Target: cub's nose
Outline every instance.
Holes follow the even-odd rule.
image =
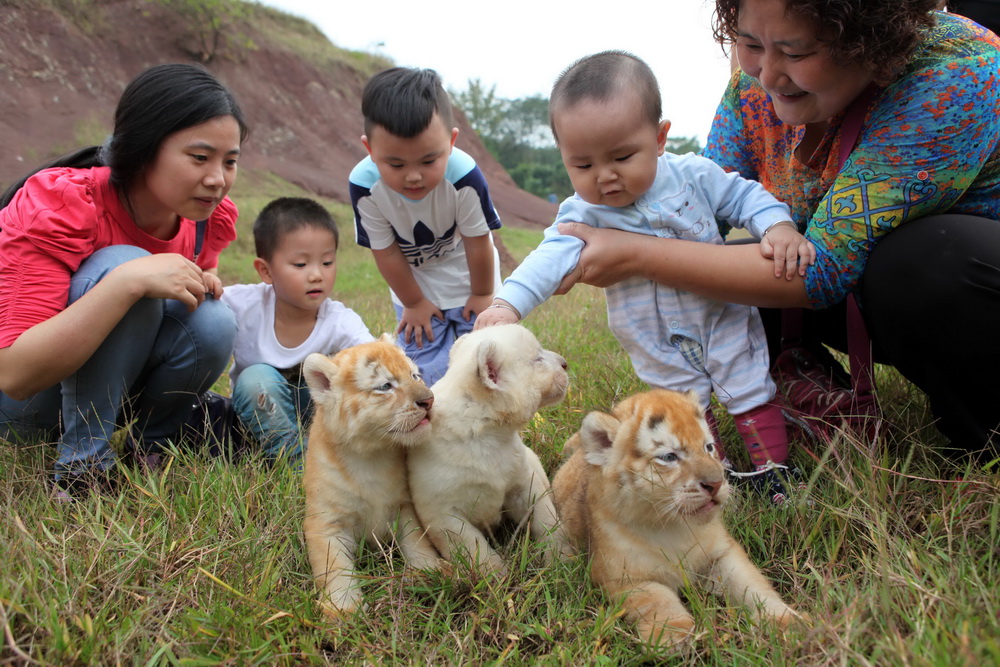
[[[424,398],[420,398],[415,401],[418,406],[425,410],[430,410],[433,404],[434,400],[433,394],[428,396]]]
[[[701,487],[709,493],[710,497],[715,498],[723,483],[723,480],[719,479],[720,480],[701,480]]]

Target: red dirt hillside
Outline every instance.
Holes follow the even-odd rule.
[[[242,4],[211,54],[206,56],[205,39],[191,27],[198,24],[157,2],[138,0],[95,0],[45,4],[32,0],[0,0],[0,75],[4,84],[0,102],[0,183],[4,187],[43,160],[87,144],[99,143],[110,129],[115,104],[126,83],[145,67],[164,62],[203,62],[237,94],[252,129],[241,166],[271,172],[318,195],[348,202],[347,178],[350,170],[365,154],[361,143],[360,92],[367,77],[392,63],[372,56],[335,48],[311,23],[253,3]],[[551,223],[557,207],[520,189],[486,150],[460,113],[457,120],[461,130],[457,145],[472,155],[484,171],[503,223],[513,226],[542,226]]]

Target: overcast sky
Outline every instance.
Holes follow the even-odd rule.
[[[644,59],[657,75],[664,99],[664,116],[672,122],[671,136],[694,136],[703,144],[719,99],[729,76],[728,61],[711,36],[711,13],[714,3],[703,0],[624,0],[589,3],[554,2],[550,0],[495,0],[491,2],[461,2],[382,0],[346,2],[326,0],[260,0],[265,4],[312,21],[336,46],[386,55],[399,65],[437,69],[449,90],[465,90],[470,79],[478,78],[488,87],[495,84],[498,96],[510,99],[538,94],[546,97],[559,73],[577,58],[608,49],[625,49]]]

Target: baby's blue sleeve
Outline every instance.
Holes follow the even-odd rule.
[[[564,277],[576,267],[585,243],[576,237],[561,235],[556,226],[561,222],[582,222],[586,224],[593,224],[585,203],[575,196],[563,202],[554,223],[545,230],[542,242],[525,259],[506,280],[496,296],[510,303],[521,315],[522,319],[536,307],[553,295]]]

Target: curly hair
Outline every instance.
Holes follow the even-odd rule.
[[[819,27],[819,38],[830,45],[831,57],[844,66],[861,68],[871,72],[876,83],[886,85],[901,73],[922,37],[922,31],[935,23],[932,11],[939,4],[937,0],[786,0],[787,14],[801,17]],[[713,33],[716,40],[724,46],[735,42],[738,31],[738,22],[741,0],[716,0],[713,22]]]

